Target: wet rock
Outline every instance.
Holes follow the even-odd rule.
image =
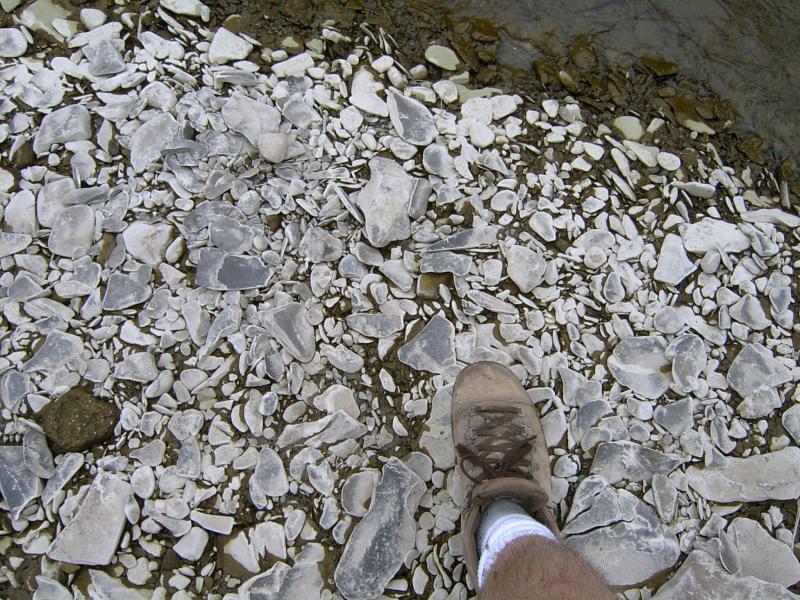
[[[750,600],[770,598],[772,600],[796,600],[800,597],[788,591],[782,586],[766,582],[751,576],[732,575],[713,557],[704,550],[693,550],[674,575],[658,589],[652,600]]]
[[[672,382],[671,371],[671,364],[665,353],[667,346],[666,341],[660,336],[626,338],[618,343],[608,361],[608,368],[618,382],[648,399],[654,400],[660,398],[667,390]]]
[[[36,415],[36,420],[42,427],[47,438],[50,449],[57,454],[68,452],[82,452],[110,439],[119,418],[119,411],[112,402],[98,398],[80,388],[74,388],[57,399],[50,402]]]
[[[242,60],[246,58],[253,49],[253,45],[241,37],[233,33],[224,27],[220,27],[215,34],[212,40],[211,45],[208,51],[208,60],[213,64],[223,64],[235,60]]]
[[[508,276],[519,288],[522,293],[529,293],[543,281],[547,263],[542,255],[524,246],[518,245],[513,245],[506,253],[507,268]]]
[[[698,254],[704,254],[711,250],[721,250],[731,253],[743,252],[750,247],[749,238],[735,224],[716,219],[705,217],[698,222],[687,225],[681,230],[681,236],[685,247],[687,251]]]
[[[372,314],[360,313],[346,316],[346,321],[348,326],[358,332],[369,337],[378,338],[385,338],[403,329],[403,319],[402,315]]]
[[[648,480],[655,474],[667,475],[683,463],[682,459],[630,442],[620,441],[618,442],[604,442],[599,445],[595,454],[590,470],[592,474],[600,475],[610,484],[615,484],[621,481],[643,481]]]
[[[665,283],[672,286],[676,286],[682,282],[686,277],[695,271],[697,267],[689,260],[680,237],[674,234],[668,234],[663,240],[656,269],[653,276],[655,280]]]
[[[51,545],[47,552],[49,558],[56,561],[85,565],[105,565],[110,563],[116,552],[126,520],[125,512],[126,506],[131,500],[133,492],[130,484],[115,475],[100,470],[96,476],[80,508],[75,516],[61,531]]]
[[[54,254],[70,258],[81,252],[85,252],[91,246],[95,230],[95,212],[91,207],[84,205],[69,206],[61,211],[56,218],[48,239],[48,248]]]
[[[91,118],[90,113],[84,105],[74,104],[54,111],[44,117],[33,142],[33,149],[36,154],[40,155],[48,151],[53,144],[61,144],[72,141],[87,140],[92,137]]]
[[[83,351],[83,343],[80,338],[72,334],[65,333],[59,330],[52,330],[47,335],[42,345],[37,349],[35,353],[23,367],[24,372],[42,372],[49,373],[61,368],[71,361],[79,357]]]
[[[298,303],[291,303],[268,311],[265,317],[265,323],[278,341],[293,357],[302,362],[308,362],[313,358],[316,346],[314,330],[309,321],[307,311],[303,305]]]
[[[144,285],[126,275],[119,273],[113,273],[108,280],[102,304],[104,310],[111,311],[122,310],[145,302],[151,295],[152,291],[149,286]]]
[[[433,117],[429,110],[420,102],[411,98],[394,93],[390,93],[387,97],[390,119],[395,129],[402,138],[413,145],[425,146],[431,143],[437,135],[437,130],[433,122]]]
[[[134,222],[123,233],[123,238],[126,250],[130,255],[146,264],[156,267],[163,261],[166,249],[172,238],[172,226],[165,224],[156,224],[141,222]]]
[[[26,506],[41,495],[42,489],[41,478],[25,463],[23,446],[0,446],[0,492],[14,519],[19,519],[20,515]]]
[[[196,280],[197,284],[208,289],[225,291],[230,290],[243,290],[259,288],[265,286],[273,274],[257,257],[244,255],[234,255],[215,248],[203,248],[200,252],[200,256],[196,271]]]
[[[414,369],[436,373],[442,373],[449,367],[455,365],[455,328],[451,322],[441,314],[436,314],[417,335],[398,350],[397,355],[400,361]]]
[[[28,46],[27,41],[23,35],[18,29],[12,28],[0,28],[0,58],[15,58],[24,55]]]
[[[774,538],[757,522],[751,519],[739,517],[733,520],[726,532],[726,536],[741,566],[741,575],[755,577],[761,580],[789,587],[797,583],[800,578],[800,563],[790,547]]]
[[[407,210],[414,191],[414,179],[396,162],[382,158],[374,158],[369,161],[371,178],[358,194],[356,202],[364,215],[365,223],[364,232],[371,245],[380,248],[392,242],[407,239],[411,234],[409,214]]]
[[[356,525],[345,547],[334,574],[334,580],[339,591],[348,600],[379,597],[403,563],[407,553],[413,549],[416,529],[414,515],[425,489],[425,484],[415,473],[396,458],[392,458],[384,466],[367,515]]]
[[[742,458],[728,458],[724,464],[718,468],[702,468],[695,466],[689,467],[686,472],[688,484],[699,494],[708,501],[725,503],[742,502],[760,502],[768,500],[793,500],[800,497],[800,448],[790,447],[779,451]]]
[[[130,144],[130,164],[137,173],[144,172],[149,165],[161,158],[162,150],[168,146],[178,134],[178,124],[170,113],[162,113],[147,121],[138,128],[131,137]]]

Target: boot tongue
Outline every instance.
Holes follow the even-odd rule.
[[[473,502],[484,505],[496,499],[505,498],[513,499],[521,505],[532,514],[547,506],[549,498],[547,493],[536,483],[532,480],[515,477],[501,477],[484,481],[476,485],[471,493]]]

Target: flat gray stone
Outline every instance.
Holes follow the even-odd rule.
[[[26,249],[32,241],[32,237],[27,234],[0,232],[0,258],[13,255]]]
[[[747,250],[750,246],[750,238],[735,224],[716,219],[705,217],[698,222],[687,225],[681,229],[681,235],[685,247],[688,252],[699,254],[704,254],[711,250],[721,250],[727,253],[737,253]]]
[[[112,273],[106,285],[106,289],[103,298],[102,305],[104,310],[111,311],[122,310],[143,303],[150,298],[152,291],[150,287],[140,283],[134,279],[126,275],[119,273]]]
[[[196,284],[209,289],[222,291],[255,289],[265,286],[272,275],[272,270],[266,267],[259,258],[253,256],[229,254],[216,248],[203,248],[200,252],[200,256],[196,271]]]
[[[310,362],[314,355],[316,346],[314,330],[308,319],[308,313],[304,306],[298,303],[289,303],[266,312],[265,323],[278,341],[293,357],[302,362]]]
[[[681,237],[674,234],[667,234],[662,243],[656,269],[653,275],[655,280],[671,286],[676,286],[682,282],[685,278],[696,270],[696,265],[690,261],[686,253]]]
[[[414,548],[417,526],[414,515],[425,490],[425,484],[413,471],[396,458],[391,458],[384,466],[367,514],[355,527],[345,547],[334,574],[334,581],[339,592],[348,600],[377,598],[383,593],[386,586],[402,565],[408,553]]]
[[[357,313],[346,316],[347,325],[354,330],[366,336],[376,338],[385,338],[403,329],[403,315]]]
[[[528,293],[540,285],[544,278],[545,271],[547,267],[547,262],[541,254],[527,247],[518,244],[510,247],[506,254],[507,268],[508,276],[517,286],[522,293]]]
[[[455,350],[455,326],[445,317],[440,312],[432,318],[416,336],[400,348],[397,353],[398,358],[401,362],[418,371],[427,371],[435,373],[442,373],[449,367],[455,365],[456,361]]]
[[[733,361],[730,366],[727,375],[728,384],[742,397],[747,398],[756,392],[765,388],[774,388],[791,380],[791,373],[789,369],[773,357],[771,352],[761,344],[754,343],[746,345]]]
[[[221,113],[224,121],[228,128],[243,135],[254,147],[258,148],[259,138],[262,133],[277,133],[281,120],[280,112],[275,108],[267,104],[258,102],[240,94],[234,94],[223,105]]]
[[[324,584],[320,570],[320,564],[325,557],[325,550],[318,544],[307,544],[296,556],[291,567],[281,561],[277,561],[265,572],[245,581],[238,590],[238,597],[244,600],[320,600]]]
[[[691,428],[693,423],[693,399],[689,397],[656,407],[654,414],[654,420],[674,436],[678,437],[685,431]]]
[[[452,273],[459,276],[464,276],[468,274],[474,262],[471,256],[446,251],[434,253],[427,253],[423,255],[420,265],[420,273]]]
[[[636,482],[649,480],[653,475],[660,474],[667,475],[684,462],[679,458],[627,441],[602,442],[598,447],[593,460],[590,471],[593,474],[599,475],[612,485],[622,481]]]
[[[42,483],[40,477],[25,463],[23,446],[0,446],[0,493],[8,506],[13,519],[18,519],[24,508],[42,493]]]
[[[15,58],[24,55],[27,50],[28,45],[24,35],[18,29],[12,28],[0,28],[0,58]]]
[[[84,565],[105,565],[110,563],[116,552],[126,522],[125,509],[133,494],[130,484],[113,474],[100,470],[92,483],[82,504],[74,518],[63,528],[51,545],[47,552],[48,557],[55,561]]]
[[[420,146],[426,146],[432,142],[438,133],[433,121],[433,116],[426,106],[417,100],[395,93],[388,93],[387,98],[390,120],[401,138],[412,144]]]
[[[305,233],[299,245],[299,251],[301,255],[307,257],[313,264],[340,260],[343,254],[343,245],[341,240],[333,236],[330,232],[318,227],[310,227]]]
[[[148,223],[137,221],[128,226],[123,233],[123,238],[126,250],[130,255],[144,263],[155,267],[159,266],[163,261],[166,249],[172,239],[173,229],[171,225],[164,223],[160,224]]]
[[[77,336],[57,330],[51,330],[47,335],[43,344],[38,348],[36,352],[25,364],[23,368],[24,372],[41,372],[50,373],[64,366],[69,362],[81,356],[84,347],[82,339]]]
[[[68,206],[59,213],[54,222],[48,238],[48,248],[54,254],[65,257],[72,258],[77,252],[85,252],[92,245],[95,228],[95,211],[90,206],[82,205]]]
[[[800,600],[800,596],[791,593],[782,586],[766,582],[751,576],[732,575],[722,566],[718,560],[703,550],[693,550],[675,574],[659,588],[651,600]]]
[[[250,499],[257,508],[262,509],[267,505],[267,497],[277,498],[289,493],[289,482],[283,462],[278,454],[272,448],[262,448],[253,474],[249,482]]]
[[[708,501],[724,503],[747,502],[760,502],[768,500],[794,500],[800,497],[800,448],[789,447],[779,451],[742,458],[728,458],[720,468],[703,468],[693,465],[686,470],[687,482],[695,491]]]
[[[672,360],[672,389],[679,394],[687,394],[695,390],[698,385],[698,378],[707,365],[707,353],[702,339],[697,335],[689,333],[677,337],[665,348],[665,358]]]
[[[637,337],[625,338],[617,344],[608,360],[608,367],[612,374],[619,383],[648,399],[654,400],[660,398],[669,388],[672,382],[671,371],[671,364],[665,353],[667,346],[666,340],[660,336]]]
[[[34,139],[33,150],[38,156],[48,151],[53,144],[61,144],[72,141],[87,140],[92,137],[91,118],[89,111],[84,105],[76,104],[61,108],[45,116]]]
[[[467,250],[497,245],[497,236],[500,228],[496,226],[490,226],[488,227],[464,230],[447,237],[438,242],[436,242],[424,249],[425,253],[448,251]]]
[[[151,164],[161,158],[163,149],[167,147],[178,134],[179,126],[172,115],[166,112],[152,118],[140,126],[133,134],[130,141],[130,164],[137,173],[143,172]]]
[[[250,53],[253,49],[253,45],[241,37],[221,26],[215,34],[208,51],[208,60],[213,64],[222,64],[234,60],[244,60]]]
[[[356,200],[357,207],[363,212],[365,221],[364,232],[371,245],[378,248],[383,247],[394,241],[405,240],[411,235],[408,207],[414,191],[414,179],[396,162],[383,158],[374,158],[369,161],[371,176],[369,181],[359,193]]]
[[[800,580],[800,564],[792,549],[786,544],[772,537],[758,522],[748,518],[739,517],[733,520],[726,532],[726,537],[737,557],[742,570],[740,575],[756,577],[761,580],[781,585],[787,587],[792,586]]]

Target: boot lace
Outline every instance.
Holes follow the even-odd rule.
[[[474,442],[472,448],[460,443],[456,448],[461,459],[460,468],[465,475],[476,484],[485,480],[509,476],[528,476],[529,465],[521,463],[531,450],[536,436],[519,423],[520,409],[509,407],[491,407],[489,408],[476,408],[470,416],[482,418],[482,422],[469,430]],[[466,469],[469,464],[480,469],[476,476],[472,474]]]

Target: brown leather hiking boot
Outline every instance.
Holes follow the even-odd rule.
[[[462,537],[465,563],[473,581],[477,583],[478,556],[475,537],[483,509],[493,500],[503,498],[513,499],[558,536],[559,534],[554,515],[549,505],[551,487],[548,451],[538,413],[527,393],[511,370],[496,362],[478,362],[467,367],[458,374],[453,390],[451,421],[458,465],[474,487],[467,492],[467,507],[462,516]]]

